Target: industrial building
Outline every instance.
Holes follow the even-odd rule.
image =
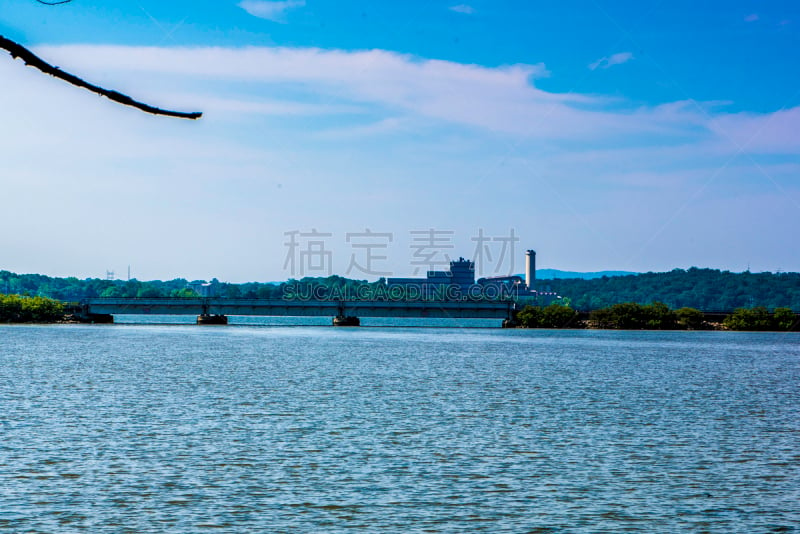
[[[464,295],[492,294],[499,295],[512,295],[516,297],[536,298],[544,305],[560,297],[556,294],[548,291],[537,291],[535,287],[536,283],[536,251],[528,250],[525,255],[525,279],[517,275],[481,278],[475,281],[474,262],[461,257],[457,260],[450,262],[450,269],[446,271],[428,271],[425,278],[387,278],[387,285],[391,287],[401,286],[407,288],[414,288],[421,297],[426,298],[442,294],[442,287],[458,288],[457,294]]]
[[[448,286],[455,285],[465,290],[474,285],[475,285],[474,266],[474,262],[461,257],[455,261],[450,261],[450,269],[447,271],[427,271],[425,278],[387,278],[387,286],[413,286],[421,288],[426,294],[440,286]]]

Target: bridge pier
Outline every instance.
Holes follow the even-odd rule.
[[[351,327],[360,326],[360,321],[359,317],[351,316],[338,315],[333,318],[332,325],[335,326],[349,326]]]
[[[95,324],[114,324],[114,318],[112,314],[107,314],[87,313],[80,318],[84,322]]]
[[[85,305],[81,305],[80,307],[73,307],[71,311],[73,317],[82,323],[99,324],[114,324],[114,318],[112,314],[104,313],[95,313],[91,312],[89,307]]]
[[[351,327],[360,326],[360,319],[356,316],[347,315],[345,308],[345,302],[340,299],[337,303],[337,315],[333,318],[332,325],[336,327],[337,326],[347,326]]]
[[[224,315],[220,314],[211,314],[203,313],[205,314],[198,315],[196,321],[196,325],[228,325],[228,317]]]

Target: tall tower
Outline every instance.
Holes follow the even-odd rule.
[[[529,290],[533,288],[535,282],[536,276],[536,252],[533,250],[527,250],[525,256],[525,282]]]

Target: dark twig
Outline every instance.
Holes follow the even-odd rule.
[[[26,65],[34,67],[42,72],[105,97],[120,104],[133,107],[150,114],[190,119],[197,119],[202,116],[202,112],[184,112],[165,110],[139,102],[124,94],[94,85],[76,76],[66,72],[46,62],[25,47],[0,35],[0,48],[7,50],[14,59],[21,58]]]

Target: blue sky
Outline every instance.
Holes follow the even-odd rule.
[[[573,270],[659,271],[696,266],[738,270],[800,271],[794,228],[800,223],[800,38],[800,5],[795,2],[537,2],[327,2],[310,0],[205,2],[87,1],[49,7],[30,0],[7,0],[0,15],[0,34],[24,43],[62,68],[159,106],[206,112],[198,123],[143,115],[46,77],[0,54],[0,156],[5,209],[0,212],[0,268],[57,275],[102,276],[108,268],[144,279],[182,277],[242,281],[334,273],[373,280],[381,273],[409,276],[430,258],[482,255],[484,275],[520,272],[525,248],[536,248],[540,266]],[[424,248],[421,232],[433,230],[441,240]],[[502,256],[511,231],[520,240]],[[317,241],[330,256],[311,255]],[[392,237],[358,237],[367,230]],[[296,267],[314,257],[323,263]],[[299,247],[286,246],[294,234]],[[372,269],[362,269],[371,254]]]

